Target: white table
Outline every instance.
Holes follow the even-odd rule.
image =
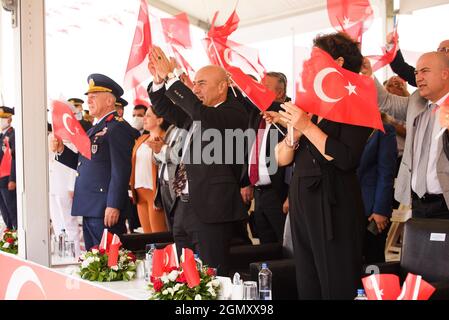
[[[150,291],[148,288],[148,282],[141,278],[138,279],[134,279],[130,281],[97,282],[88,282],[94,285],[106,288],[135,300],[148,300],[150,297]],[[226,277],[217,277],[217,278],[220,282],[222,286],[223,290],[220,292],[222,293],[219,297],[219,299],[229,299],[232,293],[232,288],[231,279]],[[52,268],[55,270],[62,273],[74,276],[80,278],[78,272],[80,266],[74,265],[72,266],[67,266],[59,268]]]

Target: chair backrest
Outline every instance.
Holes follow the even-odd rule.
[[[449,280],[449,220],[437,219],[410,219],[405,223],[403,245],[401,255],[401,271],[406,273],[410,272],[422,276],[425,281],[432,282]]]
[[[128,234],[124,234],[119,237],[122,243],[123,248],[130,250],[137,254],[142,254],[145,250],[145,245],[153,243],[158,247],[158,244],[162,244],[166,245],[166,244],[174,242],[173,236],[171,232],[161,232],[157,233],[146,233],[138,234],[140,233]]]

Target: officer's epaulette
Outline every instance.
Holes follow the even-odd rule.
[[[114,114],[109,115],[106,119],[106,123],[107,122],[113,121],[111,120],[114,119]]]
[[[123,118],[119,116],[115,116],[115,120],[121,122],[125,121],[124,120]]]

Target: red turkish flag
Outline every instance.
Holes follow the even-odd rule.
[[[58,138],[71,141],[76,147],[81,154],[86,158],[90,160],[91,158],[91,143],[90,139],[80,124],[75,118],[73,113],[69,105],[61,101],[53,100],[51,104],[52,106],[52,122],[54,134]]]
[[[176,48],[175,46],[171,46],[172,49],[175,56],[175,58],[178,63],[187,73],[190,79],[195,73],[195,71],[193,68],[188,62],[181,54]]]
[[[373,72],[374,72],[389,64],[393,61],[396,56],[398,49],[398,40],[397,27],[396,25],[394,32],[393,39],[394,43],[393,44],[393,48],[389,51],[387,51],[385,47],[381,50],[385,53],[382,55],[375,55],[367,56],[369,59],[374,61],[374,63],[372,67]]]
[[[214,16],[211,23],[211,27],[208,33],[208,37],[213,38],[221,38],[225,41],[229,36],[231,34],[237,30],[238,26],[240,20],[235,10],[234,10],[224,25],[220,26],[215,26],[215,24],[219,11],[215,12]]]
[[[305,111],[322,117],[332,121],[349,124],[374,128],[384,131],[379,110],[378,110],[376,89],[373,79],[369,77],[351,72],[339,66],[328,53],[314,46],[311,54],[311,58],[304,62],[302,77],[302,84],[305,91],[297,91],[295,104]]]
[[[162,18],[161,21],[163,32],[165,38],[168,43],[181,46],[185,48],[191,48],[190,27],[188,17],[186,13],[181,13],[171,18]]]
[[[165,254],[165,259],[164,264],[165,268],[171,268],[175,267],[178,268],[179,266],[179,264],[177,254],[176,245],[174,244],[170,244],[172,245],[168,245],[163,249]]]
[[[400,287],[399,276],[392,274],[373,274],[369,276],[362,279],[362,281],[368,300],[396,300],[401,291]]]
[[[159,277],[163,276],[163,275],[165,271],[165,260],[166,254],[164,250],[165,249],[155,249],[153,253],[152,262],[152,277],[158,278]]]
[[[200,279],[199,272],[197,269],[196,262],[194,258],[194,254],[192,250],[190,249],[184,248],[181,260],[182,260],[181,264],[188,286],[191,288],[198,286],[200,283]]]
[[[12,157],[12,153],[10,148],[9,139],[8,137],[4,137],[3,143],[5,146],[5,150],[3,151],[3,155],[2,159],[0,163],[0,178],[6,177],[11,175]]]
[[[132,89],[138,84],[144,81],[150,77],[150,74],[148,68],[148,56],[149,50],[152,45],[150,23],[149,24],[148,6],[146,0],[141,0],[137,24],[132,44],[129,58],[124,80],[124,89]]]
[[[106,250],[104,251],[108,252],[113,239],[113,234],[108,231],[109,230],[105,228],[103,232],[102,238],[100,242],[99,249]]]
[[[247,96],[251,101],[255,105],[262,111],[266,111],[275,99],[275,94],[260,83],[257,82],[242,71],[241,66],[234,66],[228,54],[233,51],[222,41],[214,39],[205,39],[207,51],[211,63],[222,66],[230,74],[233,81],[243,94]],[[244,59],[239,60],[244,62]]]
[[[155,277],[161,277],[165,273],[174,268],[178,268],[179,265],[176,248],[175,244],[170,244],[172,245],[168,245],[162,249],[157,249],[153,252],[152,276]]]
[[[373,18],[373,10],[370,4],[369,0],[327,0],[327,5],[328,15],[332,26],[338,31],[342,31],[348,34],[352,38],[360,42],[362,34],[371,26]]]
[[[422,279],[422,276],[409,273],[407,276],[402,288],[401,294],[398,296],[397,300],[428,300],[434,292],[435,288],[426,281]]]
[[[146,89],[145,87],[140,84],[139,84],[134,88],[133,93],[134,91],[134,100],[133,102],[134,106],[139,105],[143,105],[147,107],[148,107],[151,105],[147,90]]]
[[[203,41],[209,59],[212,64],[223,66],[226,70],[226,66],[234,66],[240,68],[244,73],[248,74],[259,75],[260,78],[263,78],[266,72],[266,69],[260,61],[258,50],[238,43],[231,40],[224,41],[218,38],[205,38]]]
[[[122,244],[119,237],[115,234],[114,234],[111,242],[108,254],[108,267],[116,266],[118,261],[119,251],[120,248]]]

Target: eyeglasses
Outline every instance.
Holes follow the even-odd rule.
[[[449,47],[441,47],[437,49],[438,52],[447,53],[449,53]]]

